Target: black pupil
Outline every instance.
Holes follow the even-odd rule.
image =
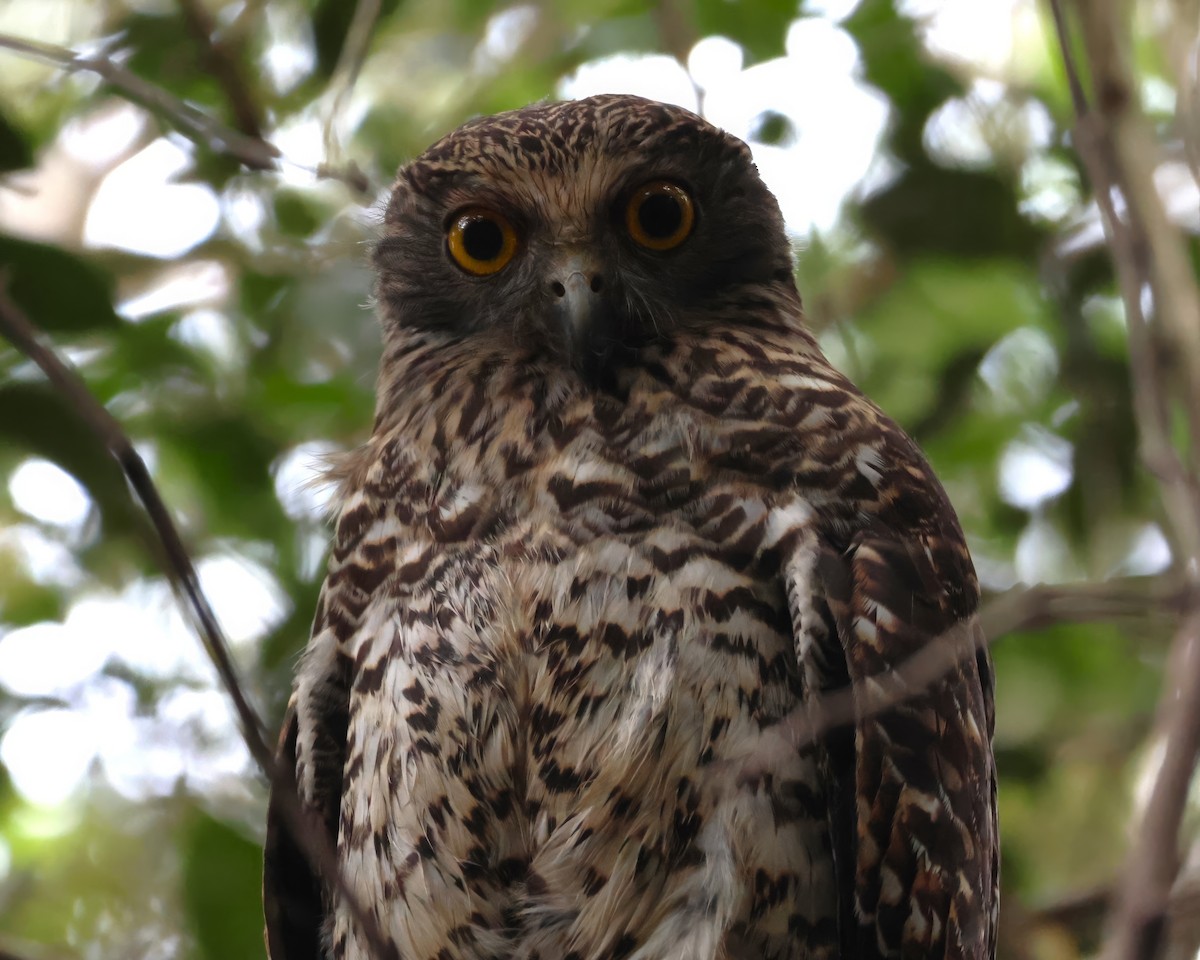
[[[638,209],[637,216],[640,227],[647,236],[657,239],[663,239],[673,236],[682,224],[683,211],[679,201],[674,196],[659,193],[651,195],[643,200]]]
[[[462,228],[462,242],[466,253],[475,260],[486,262],[496,259],[502,252],[504,244],[504,235],[500,225],[493,220],[479,217],[469,220]]]

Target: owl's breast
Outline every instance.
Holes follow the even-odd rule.
[[[599,942],[624,911],[635,925],[636,905],[650,898],[664,902],[664,916],[636,931],[636,940],[688,943],[701,926],[719,943],[735,929],[751,956],[789,956],[787,930],[832,916],[832,878],[818,761],[812,753],[773,752],[765,763],[755,763],[775,722],[797,708],[802,696],[791,621],[781,579],[744,560],[746,530],[760,526],[764,538],[771,521],[732,499],[700,525],[673,516],[633,532],[607,533],[565,542],[561,530],[531,522],[514,527],[512,540],[532,549],[511,552],[503,576],[515,610],[500,673],[515,706],[514,750],[530,842],[530,874],[539,916],[569,917],[573,935]],[[707,955],[697,942],[685,956]]]
[[[485,864],[476,895],[509,901],[506,918],[521,917],[518,956],[618,955],[631,942],[643,958],[817,958],[833,939],[836,903],[825,796],[816,753],[778,748],[773,725],[801,706],[804,690],[781,556],[812,517],[810,509],[742,469],[722,465],[716,457],[747,445],[736,438],[702,438],[700,414],[647,401],[643,410],[530,424],[527,441],[492,442],[457,457],[404,458],[405,486],[392,486],[391,501],[408,558],[387,581],[397,600],[383,612],[399,627],[389,637],[382,690],[398,689],[420,732],[433,725],[450,739],[426,755],[439,773],[402,773],[411,790],[449,798],[473,837],[468,860]],[[413,734],[401,754],[406,764],[434,736]],[[459,789],[460,770],[477,763],[479,771]],[[438,712],[430,717],[428,691],[436,691]]]

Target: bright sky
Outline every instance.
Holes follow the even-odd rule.
[[[182,776],[198,789],[240,789],[238,775],[249,763],[212,671],[164,585],[136,582],[119,594],[91,588],[73,605],[63,623],[44,623],[0,635],[0,684],[14,694],[45,699],[47,706],[28,709],[14,719],[0,742],[0,754],[21,794],[32,803],[51,806],[70,800],[96,765],[117,790],[131,797],[168,793]],[[825,14],[792,24],[783,58],[745,68],[737,45],[717,37],[699,42],[684,67],[663,56],[619,56],[585,65],[560,85],[562,96],[579,97],[601,92],[633,92],[701,109],[713,121],[745,139],[768,108],[790,118],[797,134],[787,146],[754,146],[756,159],[794,234],[835,227],[843,199],[867,177],[885,174],[875,151],[888,118],[886,100],[859,81],[858,49],[837,21],[854,7],[854,0],[823,0]],[[85,241],[92,246],[125,249],[170,260],[209,237],[222,215],[250,231],[262,213],[251,198],[219,198],[204,185],[170,182],[191,163],[186,149],[160,138],[105,176],[87,214]],[[85,577],[71,559],[70,545],[86,537],[91,503],[75,480],[47,461],[28,460],[11,477],[8,492],[31,522],[0,532],[0,545],[20,552],[34,576],[46,582],[82,583]],[[996,75],[1018,72],[1036,17],[1031,0],[910,0],[909,7],[926,18],[928,45]],[[233,549],[200,560],[201,579],[236,647],[249,655],[258,639],[289,614],[284,596],[263,564]],[[999,467],[1006,498],[1027,509],[1063,491],[1072,477],[1069,450],[1053,435],[1030,433],[1007,451]],[[62,146],[77,157],[116,157],[138,132],[132,109],[120,109],[96,121],[75,123],[64,133]],[[218,299],[225,283],[218,264],[179,274],[123,310],[130,319],[182,302]],[[276,490],[289,515],[301,519],[320,516],[321,496],[304,486],[322,449],[305,446],[276,466]],[[950,158],[969,163],[987,148],[972,127],[974,111],[966,102],[951,106],[930,135]],[[186,679],[153,716],[140,716],[128,684],[103,672],[124,666],[149,677]],[[312,53],[281,24],[279,44],[267,54],[267,73],[284,89],[304,70]],[[312,165],[322,157],[320,125],[311,119],[283,131],[276,142],[292,160]],[[476,57],[503,59],[516,34],[528,27],[525,7],[496,16]],[[1054,362],[1052,347],[999,344],[981,371],[1000,384],[1017,356]],[[226,349],[223,318],[216,309],[197,311],[182,334],[218,353]],[[1149,570],[1166,562],[1162,535],[1151,528],[1140,534],[1135,565]],[[35,229],[40,211],[9,196],[0,210],[9,227]],[[1030,543],[1019,552],[1016,576],[1036,578],[1045,532],[1034,527]],[[1019,119],[1035,140],[1046,126],[1035,110]],[[288,175],[308,183],[311,175],[296,167]],[[986,102],[990,89],[983,83],[972,95]]]

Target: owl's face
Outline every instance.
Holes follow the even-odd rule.
[[[796,299],[790,252],[777,204],[757,174],[745,144],[683,109],[633,97],[605,96],[579,101],[544,104],[469,122],[400,171],[385,217],[385,231],[374,256],[379,273],[378,293],[386,328],[432,328],[463,335],[495,337],[567,364],[591,380],[648,342],[674,330],[744,313],[748,302],[768,296]]]

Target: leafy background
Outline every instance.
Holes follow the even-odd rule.
[[[0,31],[105,57],[231,128],[260,133],[284,153],[278,170],[250,170],[204,137],[185,137],[172,111],[133,109],[120,86],[0,51],[0,262],[17,303],[79,366],[93,391],[126,426],[175,512],[230,633],[251,694],[277,725],[314,604],[327,540],[320,488],[307,484],[321,456],[361,441],[370,425],[377,346],[364,253],[378,212],[370,206],[399,164],[468,117],[586,88],[588,76],[645,93],[645,57],[674,58],[684,97],[699,95],[697,51],[740,56],[743,69],[780,62],[796,23],[820,23],[855,51],[831,85],[854,83],[877,101],[884,120],[870,165],[826,222],[794,224],[800,287],[827,352],[923,444],[959,510],[989,595],[1040,584],[1107,583],[1135,599],[1118,621],[1076,624],[1047,615],[1045,628],[995,639],[1004,870],[1004,956],[1071,959],[1096,949],[1098,899],[1117,873],[1156,758],[1151,728],[1171,625],[1151,599],[1170,558],[1155,490],[1138,461],[1123,317],[1094,205],[1069,141],[1070,107],[1045,9],[1023,0],[823,2],[555,0],[509,7],[480,0],[381,0],[352,91],[344,55],[358,5],[341,0],[9,0],[0,7]],[[15,351],[0,347],[0,951],[34,957],[262,957],[258,881],[265,797],[202,655],[174,609],[143,519],[99,444]],[[1143,3],[1134,21],[1142,99],[1164,143],[1159,182],[1182,227],[1193,232],[1200,218],[1175,119],[1181,45],[1196,33],[1189,3]],[[823,85],[796,91],[781,81],[749,132],[756,152],[826,149],[795,104],[820,101]],[[798,168],[789,194],[830,205],[829,187]],[[348,177],[317,178],[323,160]]]

